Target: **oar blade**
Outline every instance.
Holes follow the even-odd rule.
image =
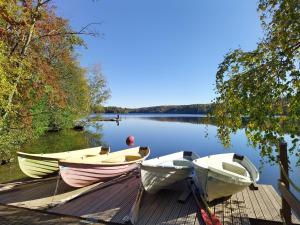
[[[214,214],[211,215],[211,220],[213,225],[222,225],[218,217]]]
[[[205,224],[206,225],[214,225],[212,221],[207,213],[204,209],[200,208],[201,216]]]

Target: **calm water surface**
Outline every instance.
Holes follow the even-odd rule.
[[[264,164],[260,163],[262,159],[259,154],[259,150],[249,146],[243,129],[232,135],[232,146],[225,149],[216,136],[217,130],[217,126],[203,124],[203,116],[199,115],[190,115],[142,114],[132,114],[130,115],[121,115],[122,119],[118,125],[116,122],[95,122],[88,125],[84,132],[72,131],[73,130],[56,133],[49,133],[45,136],[34,142],[26,145],[23,150],[27,152],[53,152],[71,150],[100,145],[110,146],[112,151],[123,149],[127,147],[125,142],[126,136],[133,135],[135,138],[135,145],[140,146],[149,146],[151,150],[150,158],[159,156],[183,150],[193,151],[197,153],[201,156],[220,153],[234,152],[245,155],[261,170],[259,183],[271,184],[277,188],[277,180],[279,176],[279,169],[277,165]],[[9,165],[0,167],[0,173],[1,175],[0,182],[16,179],[24,176],[20,171],[16,162]],[[292,170],[291,177],[294,181],[300,185],[300,168],[296,166],[296,157],[290,156]],[[105,117],[110,117],[115,116],[106,114]],[[287,136],[285,141],[289,142]]]

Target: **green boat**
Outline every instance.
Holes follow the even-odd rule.
[[[100,147],[89,148],[85,149],[70,151],[56,153],[38,154],[33,154],[21,152],[17,152],[19,166],[22,172],[26,175],[32,178],[42,178],[50,175],[55,173],[59,170],[58,163],[59,160],[64,160],[72,158],[77,159],[75,158],[80,158],[85,159],[83,158],[92,157],[101,154],[107,154],[110,152],[110,148],[100,146]]]

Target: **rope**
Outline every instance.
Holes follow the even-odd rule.
[[[300,187],[298,186],[290,179],[285,170],[283,167],[283,166],[280,160],[279,159],[279,164],[281,168],[281,170],[283,174],[286,179],[296,191],[300,193]]]
[[[50,203],[52,203],[54,199],[55,195],[56,196],[58,189],[59,182],[60,178],[60,171],[57,176],[57,178],[55,190]]]
[[[129,221],[133,224],[135,224],[137,222],[139,215],[140,211],[141,203],[144,193],[144,189],[142,184],[140,180],[140,183],[138,191],[133,207],[131,209],[129,216]]]

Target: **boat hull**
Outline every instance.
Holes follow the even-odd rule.
[[[176,182],[184,179],[189,176],[192,172],[192,168],[185,168],[163,167],[153,167],[149,166],[141,165],[141,177],[144,189],[148,192],[151,193],[155,193],[164,188]]]
[[[59,168],[58,165],[58,160],[52,159],[47,159],[39,157],[31,156],[30,157],[26,156],[27,157],[18,156],[19,167],[24,174],[32,178],[42,178],[46,176],[48,176],[57,172]]]
[[[236,193],[241,191],[247,187],[252,183],[250,182],[240,181],[232,178],[228,176],[229,177],[225,177],[213,171],[205,169],[195,166],[196,182],[202,189],[204,191],[206,200],[210,202],[217,199],[225,197],[228,197]]]
[[[59,171],[59,166],[58,161],[63,159],[72,158],[86,158],[97,155],[103,155],[109,153],[110,149],[101,146],[99,147],[95,147],[91,148],[72,151],[54,153],[40,154],[33,154],[21,152],[17,152],[19,166],[22,172],[26,175],[32,178],[42,178],[51,175]]]
[[[66,183],[70,186],[75,187],[82,187],[98,182],[110,180],[123,174],[131,171],[137,168],[138,166],[136,163],[130,164],[110,166],[105,165],[83,164],[64,162],[60,162],[59,167],[61,176],[65,183]]]

